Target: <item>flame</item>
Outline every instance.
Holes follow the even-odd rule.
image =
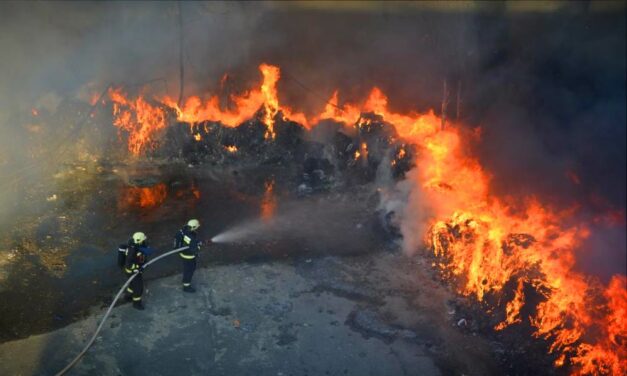
[[[114,104],[115,125],[129,133],[129,150],[136,154],[155,142],[154,132],[165,126],[165,108],[173,109],[178,121],[196,124],[205,121],[216,121],[232,128],[255,116],[259,110],[266,128],[265,137],[269,140],[276,138],[275,125],[276,119],[292,119],[308,127],[326,118],[358,128],[370,127],[371,119],[362,118],[362,113],[374,113],[393,125],[399,138],[416,146],[415,167],[406,177],[419,191],[420,202],[410,202],[410,208],[417,206],[430,216],[425,242],[437,260],[433,263],[456,287],[459,293],[487,304],[488,297],[497,296],[502,302],[489,310],[504,317],[494,329],[503,330],[509,326],[524,323],[533,327],[534,336],[548,341],[550,352],[556,355],[555,366],[570,365],[574,374],[608,374],[621,375],[627,373],[626,338],[627,296],[624,276],[616,276],[606,288],[590,277],[574,270],[576,251],[591,231],[585,223],[573,223],[573,210],[558,211],[532,197],[517,199],[497,196],[490,191],[490,175],[465,148],[469,141],[480,136],[481,128],[467,132],[429,112],[396,113],[388,109],[388,97],[376,86],[362,103],[339,103],[339,92],[335,91],[319,114],[309,118],[279,104],[277,87],[280,72],[279,67],[263,64],[259,67],[263,77],[260,87],[229,98],[234,105],[226,110],[220,109],[217,95],[203,101],[200,97],[190,97],[181,108],[168,98],[157,100],[158,105],[141,97],[130,100],[115,91],[109,91]],[[273,217],[276,206],[273,181],[266,184],[261,206],[261,217],[267,219]],[[541,303],[532,303],[525,294],[529,287],[542,295]],[[355,159],[367,157],[367,145],[363,142],[353,155]],[[532,304],[525,312],[531,312],[526,318],[521,316],[522,308]],[[405,157],[405,149],[399,149],[397,159]],[[508,292],[509,286],[514,286],[513,296]]]
[[[125,187],[122,192],[119,202],[121,207],[129,207],[149,208],[156,207],[163,203],[167,196],[167,191],[165,183],[161,183],[151,187]]]
[[[192,194],[196,200],[199,200],[201,196],[200,190],[197,187],[193,186],[192,189]]]
[[[399,159],[403,159],[405,157],[406,153],[405,149],[404,148],[400,148],[397,154],[396,158]]]
[[[330,99],[328,100],[322,113],[315,117],[309,122],[312,124],[316,124],[325,119],[331,119],[338,122],[351,125],[356,123],[361,116],[361,109],[357,106],[346,104],[341,108],[338,101],[339,93],[336,89],[333,93]]]
[[[511,325],[525,321],[534,327],[534,336],[546,339],[550,344],[549,351],[556,354],[556,367],[570,362],[574,374],[606,374],[621,375],[627,372],[626,342],[627,332],[627,295],[624,276],[616,276],[604,292],[590,277],[574,271],[575,251],[589,234],[586,224],[566,224],[572,215],[573,210],[555,211],[531,197],[518,202],[497,197],[490,193],[490,176],[475,159],[465,153],[464,146],[471,137],[476,137],[479,131],[466,134],[448,122],[442,130],[442,120],[432,112],[401,114],[388,111],[388,98],[376,86],[361,105],[346,104],[339,107],[335,91],[318,119],[329,119],[361,127],[369,124],[359,120],[361,112],[373,112],[393,125],[401,138],[417,146],[416,167],[407,176],[421,191],[421,202],[426,202],[432,218],[425,239],[438,261],[432,263],[453,281],[461,294],[483,301],[490,295],[502,295],[507,284],[512,283],[516,287],[513,297],[504,302],[504,320],[494,329],[502,330]],[[525,295],[525,284],[542,293],[544,300],[536,306],[532,317],[520,317],[521,310],[528,302]]]
[[[508,326],[522,321],[519,315],[520,311],[524,304],[525,300],[523,289],[525,280],[521,277],[517,282],[517,287],[514,298],[506,304],[506,317],[504,321],[498,324],[495,328],[497,330],[501,330]]]
[[[264,77],[264,82],[261,87],[261,89],[264,99],[264,122],[267,126],[267,130],[264,137],[273,139],[277,136],[274,131],[274,119],[279,110],[276,83],[281,75],[278,67],[270,66],[265,64],[261,64],[260,69]]]
[[[200,199],[201,195],[200,191],[197,187],[195,183],[191,183],[191,187],[182,187],[176,190],[173,196],[180,199],[187,199],[189,204],[193,204]]]
[[[113,111],[114,119],[113,123],[118,129],[120,133],[125,132],[128,134],[128,149],[131,154],[136,156],[157,145],[157,132],[166,128],[166,112],[162,107],[150,104],[142,95],[134,99],[129,99],[122,89],[109,89],[109,96],[113,102]]]
[[[238,151],[237,147],[234,145],[228,145],[230,146],[225,146],[225,149],[230,153],[234,153]]]
[[[406,156],[406,152],[404,148],[405,147],[401,147],[397,152],[394,158],[390,161],[391,166],[396,166],[396,164]]]
[[[366,157],[367,157],[368,151],[367,143],[363,142],[360,144],[361,154],[365,155],[363,156]]]
[[[292,120],[308,128],[309,121],[304,114],[292,111],[289,107],[280,105],[278,97],[277,84],[280,77],[280,68],[267,64],[260,64],[259,69],[263,78],[260,86],[238,95],[230,95],[229,100],[233,105],[226,109],[220,108],[220,100],[218,95],[210,95],[207,100],[197,96],[188,97],[180,107],[176,100],[167,96],[149,100],[143,95],[130,99],[121,89],[109,90],[109,97],[113,103],[114,125],[129,134],[128,145],[129,151],[134,155],[138,155],[156,145],[156,138],[155,133],[166,126],[166,109],[172,111],[176,116],[177,121],[188,123],[192,126],[204,122],[219,122],[224,126],[235,127],[254,117],[261,108],[263,112],[263,122],[267,128],[264,137],[269,140],[273,140],[276,136],[274,127],[277,116],[281,116],[281,120]],[[223,88],[229,77],[227,73],[222,78],[220,84]],[[193,134],[194,138],[199,141],[198,135]]]

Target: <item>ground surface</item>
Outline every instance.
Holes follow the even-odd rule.
[[[332,256],[228,265],[214,265],[198,270],[194,280],[199,290],[195,295],[180,292],[180,275],[149,281],[145,312],[136,311],[128,304],[117,306],[93,347],[70,373],[76,375],[98,374],[125,375],[412,375],[484,375],[497,374],[486,343],[479,337],[463,333],[454,325],[449,306],[451,296],[441,285],[433,281],[429,268],[420,258],[385,252],[366,255],[339,257]],[[95,307],[93,314],[60,330],[0,344],[0,375],[54,374],[76,355],[92,334],[105,309]]]

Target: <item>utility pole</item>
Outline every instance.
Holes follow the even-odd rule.
[[[177,1],[178,13],[179,44],[179,89],[178,106],[181,107],[183,101],[184,91],[184,49],[183,23],[182,6],[182,1]]]

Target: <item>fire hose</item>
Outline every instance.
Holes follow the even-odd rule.
[[[60,376],[65,374],[77,363],[93,344],[98,335],[116,303],[124,291],[130,283],[138,274],[138,271],[131,275],[120,289],[100,322],[94,334],[80,353],[64,368],[55,375]],[[165,257],[179,252],[188,248],[188,246],[178,248],[167,252],[147,262],[142,269],[144,269],[153,263]]]

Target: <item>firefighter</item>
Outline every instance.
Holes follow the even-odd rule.
[[[124,270],[127,278],[136,273],[138,274],[130,283],[126,290],[127,296],[127,300],[133,300],[133,307],[139,310],[143,310],[144,306],[142,302],[142,296],[144,287],[143,282],[143,267],[152,251],[148,246],[146,242],[147,238],[143,232],[135,232],[129,242],[126,251]]]
[[[191,286],[191,280],[196,268],[198,252],[201,245],[196,231],[200,226],[198,219],[191,219],[178,232],[175,237],[175,248],[187,246],[188,248],[179,253],[183,263],[183,276],[182,280],[184,292],[193,293],[197,290]]]

